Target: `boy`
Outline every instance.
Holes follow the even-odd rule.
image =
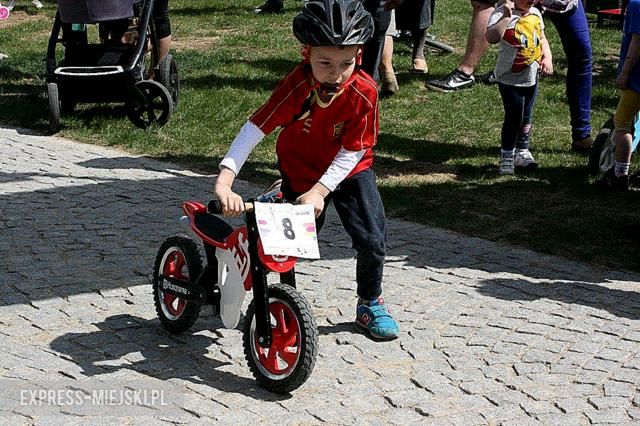
[[[494,74],[499,84],[499,89],[505,112],[501,135],[501,152],[499,160],[499,174],[514,174],[514,168],[533,169],[538,166],[529,149],[529,138],[532,125],[532,112],[537,92],[538,72],[549,76],[553,71],[551,52],[544,31],[541,12],[533,6],[534,0],[507,0],[495,10],[490,17],[485,37],[490,44],[501,43]]]
[[[279,168],[283,179],[282,192],[286,199],[302,204],[314,204],[318,230],[322,227],[328,202],[332,200],[345,229],[351,238],[357,253],[356,275],[358,299],[356,314],[356,324],[366,328],[373,337],[380,339],[396,339],[399,334],[399,326],[389,313],[380,295],[385,253],[386,234],[384,210],[371,167],[373,160],[372,148],[376,142],[378,131],[377,85],[369,76],[358,68],[362,46],[373,34],[373,21],[360,2],[353,0],[312,0],[304,3],[302,12],[293,19],[294,36],[303,43],[303,62],[280,82],[265,105],[253,114],[235,139],[220,166],[220,172],[214,187],[214,194],[221,202],[225,216],[236,216],[242,213],[244,205],[241,197],[232,191],[231,185],[252,149],[265,135],[281,127],[276,146]]]
[[[640,55],[640,0],[630,0],[627,6],[624,24],[618,69],[618,74],[614,85],[622,91],[614,117],[615,164],[605,175],[596,182],[597,186],[603,189],[621,190],[626,191],[629,187],[629,171],[632,153],[632,128],[635,114],[640,110],[640,69],[638,62]],[[635,129],[637,133],[640,129]]]

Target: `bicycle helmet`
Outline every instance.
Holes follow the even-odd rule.
[[[297,39],[305,45],[316,46],[346,46],[363,44],[372,36],[374,29],[373,19],[358,0],[310,0],[305,2],[302,11],[293,19],[293,32]]]

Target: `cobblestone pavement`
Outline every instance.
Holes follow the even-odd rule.
[[[353,424],[533,424],[640,423],[640,276],[603,269],[394,219],[389,220],[389,253],[385,277],[385,296],[402,326],[402,336],[394,342],[376,343],[353,325],[355,297],[353,254],[333,215],[321,238],[322,259],[299,264],[299,289],[312,304],[320,333],[319,358],[309,382],[290,395],[274,395],[256,386],[244,360],[240,330],[223,330],[208,308],[190,332],[174,337],[161,328],[153,307],[149,277],[157,248],[166,236],[184,230],[178,223],[180,201],[207,199],[213,177],[195,174],[173,165],[130,155],[121,151],[0,128],[0,375],[0,423],[18,424],[175,423]],[[126,389],[155,391],[160,400],[126,401]],[[250,196],[258,190],[241,183],[239,191]],[[117,391],[114,396],[98,399],[106,391]],[[77,395],[91,395],[90,401]]]

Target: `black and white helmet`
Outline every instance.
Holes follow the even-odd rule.
[[[363,8],[362,2],[355,0],[310,0],[305,2],[302,11],[293,19],[293,32],[297,39],[304,44],[312,46],[346,46],[363,44],[372,36],[374,29],[373,17]]]

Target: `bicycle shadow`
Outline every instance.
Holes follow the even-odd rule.
[[[48,345],[51,349],[67,357],[81,368],[83,374],[89,377],[96,377],[113,373],[123,370],[129,370],[164,381],[172,379],[180,379],[194,384],[208,386],[226,393],[237,393],[257,400],[268,401],[278,401],[288,399],[291,395],[275,394],[259,387],[252,378],[238,376],[223,369],[237,364],[237,360],[232,360],[232,353],[224,351],[227,347],[219,341],[223,338],[200,334],[205,330],[215,330],[220,328],[207,323],[218,320],[211,318],[201,318],[189,332],[178,335],[173,335],[162,329],[157,319],[149,320],[129,314],[120,314],[107,317],[104,321],[93,324],[100,330],[86,333],[67,333],[56,338]]]

